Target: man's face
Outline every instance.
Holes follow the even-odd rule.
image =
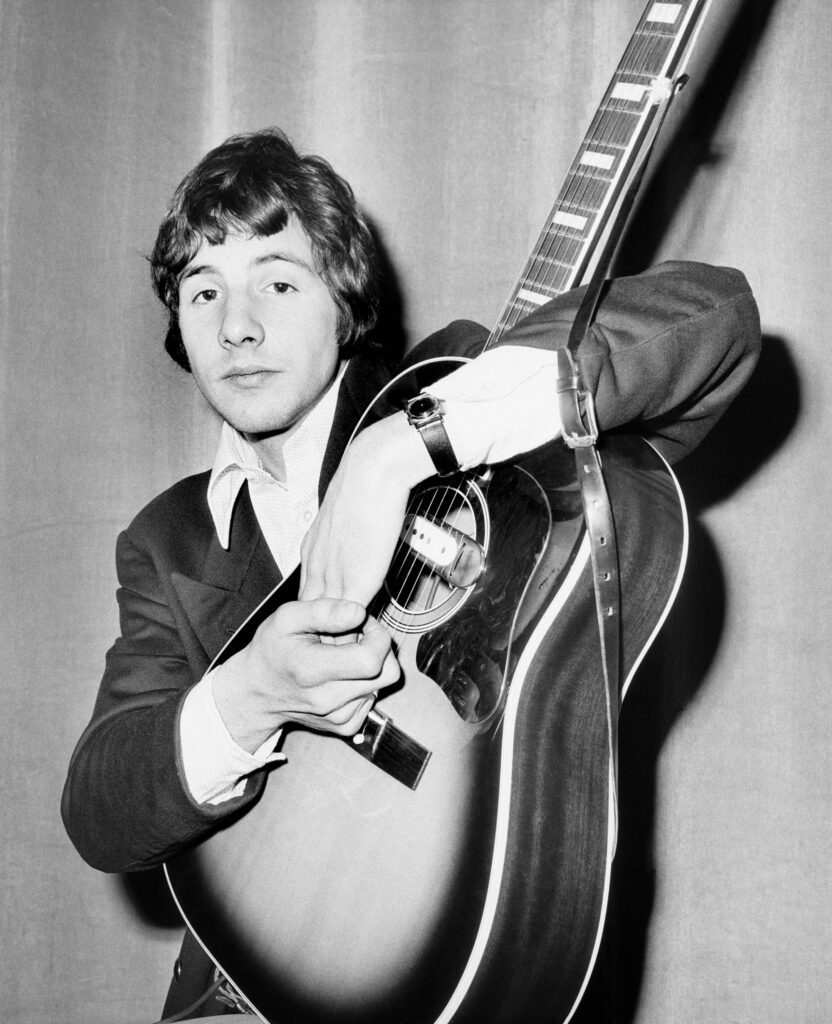
[[[194,378],[206,400],[226,421],[254,440],[265,435],[291,430],[323,394],[335,376],[340,361],[337,340],[338,309],[315,265],[308,237],[293,217],[284,230],[267,237],[247,237],[229,233],[223,243],[214,246],[204,242],[183,272],[179,287],[179,326]]]

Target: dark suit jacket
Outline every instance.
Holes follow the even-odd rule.
[[[91,721],[79,742],[70,765],[61,811],[70,837],[89,864],[106,871],[128,871],[155,866],[208,832],[218,821],[248,805],[263,785],[263,773],[250,778],[243,795],[219,806],[199,806],[192,799],[183,778],[178,743],[178,718],[183,699],[233,632],[281,578],[260,532],[245,487],[235,506],[229,551],[218,544],[206,499],[208,472],[180,481],[148,505],[117,540],[121,633],[109,653]],[[666,264],[646,274],[612,282],[579,354],[584,381],[594,395],[601,430],[636,429],[673,461],[698,443],[747,379],[757,355],[760,326],[754,301],[741,273],[693,264]],[[324,492],[358,416],[390,375],[380,362],[356,357],[344,376],[319,488]],[[554,348],[566,342],[581,293],[570,292],[538,310],[505,336],[501,343]],[[428,339],[412,353],[407,362],[436,355],[476,353],[488,332],[470,322],[457,322]],[[166,1011],[186,1005],[200,971],[194,970]],[[185,957],[205,967],[208,961],[191,947]]]

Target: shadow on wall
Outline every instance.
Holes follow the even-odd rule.
[[[725,619],[725,580],[719,554],[707,530],[695,519],[698,512],[735,494],[783,444],[794,428],[800,409],[800,382],[785,342],[779,337],[765,336],[759,362],[746,388],[695,452],[676,467],[691,519],[690,549],[684,581],[673,610],[633,684],[622,709],[619,756],[621,828],[613,875],[613,892],[602,953],[585,1000],[574,1019],[576,1024],[631,1024],[637,1014],[655,891],[655,828],[658,756],[676,721],[700,689],[719,647]]]
[[[654,863],[657,768],[659,755],[672,726],[703,684],[719,646],[725,619],[725,580],[719,554],[706,529],[695,520],[698,511],[731,497],[782,445],[798,420],[801,387],[784,338],[764,337],[761,358],[748,385],[702,445],[676,469],[691,517],[690,549],[684,582],[671,615],[644,663],[622,709],[619,756],[621,833],[614,867],[611,903],[601,954],[585,998],[574,1019],[574,1024],[631,1024],[637,1016],[655,891]],[[701,166],[720,162],[711,145],[729,97],[741,84],[778,0],[741,0],[683,119],[679,122],[640,195],[614,263],[614,275],[632,274],[653,263],[669,223]]]
[[[183,922],[169,890],[162,869],[158,868],[118,876],[118,884],[122,897],[126,898],[137,918],[145,925],[152,928],[169,929],[184,929]],[[160,991],[160,998],[165,994]]]
[[[708,66],[703,68],[690,88],[695,90],[695,95],[683,118],[677,122],[671,113],[669,120],[673,127],[660,160],[652,164],[629,219],[627,230],[615,259],[613,276],[621,276],[638,272],[652,263],[669,225],[701,166],[716,166],[723,156],[713,148],[713,140],[731,95],[742,88],[747,71],[766,30],[771,14],[778,0],[739,0],[729,26]]]
[[[760,358],[748,384],[723,416],[717,427],[676,470],[692,514],[731,497],[744,483],[760,470],[768,459],[784,442],[796,425],[800,409],[800,384],[794,362],[784,339],[774,335],[764,335]]]

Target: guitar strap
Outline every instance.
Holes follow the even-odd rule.
[[[598,431],[592,395],[581,387],[580,374],[571,346],[558,349],[558,394],[564,441],[574,452],[586,526],[589,542],[604,680],[608,743],[613,773],[614,795],[614,828],[617,835],[617,744],[620,695],[620,591],[618,558],[614,519],[597,446]]]
[[[614,517],[603,474],[602,461],[596,445],[599,434],[592,393],[582,386],[578,350],[591,327],[606,280],[606,272],[639,188],[655,142],[673,97],[686,84],[687,76],[683,75],[669,89],[653,128],[632,171],[623,196],[573,323],[566,346],[557,350],[558,372],[557,390],[564,442],[573,450],[589,543],[604,680],[609,755],[612,768],[614,833],[617,837],[618,817],[618,722],[621,688],[621,596],[618,553]]]

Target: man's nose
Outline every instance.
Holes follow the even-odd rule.
[[[236,347],[246,343],[258,345],[263,342],[265,335],[263,326],[250,302],[243,298],[230,298],[227,302],[219,333],[218,341],[222,345]]]

